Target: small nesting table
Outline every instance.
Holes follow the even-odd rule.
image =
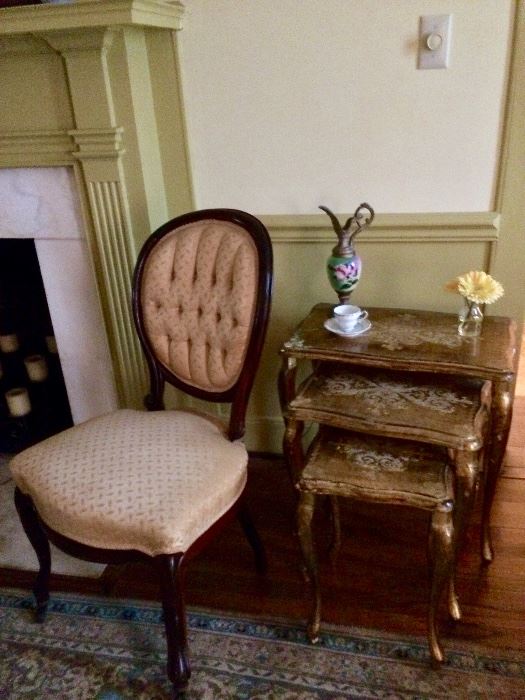
[[[431,511],[429,550],[431,581],[428,618],[428,637],[432,664],[440,664],[444,657],[435,620],[442,591],[447,587],[449,616],[459,621],[461,614],[454,588],[454,568],[461,539],[477,488],[483,459],[484,492],[481,540],[482,560],[489,562],[494,558],[489,529],[491,507],[509,433],[518,358],[518,327],[510,318],[486,317],[480,337],[464,338],[457,334],[457,317],[451,314],[403,309],[369,308],[371,328],[363,334],[345,338],[326,329],[324,324],[332,315],[331,304],[317,304],[281,348],[283,364],[279,375],[279,394],[286,427],[283,448],[293,483],[300,492],[297,513],[298,533],[313,597],[308,633],[311,642],[317,641],[321,617],[321,591],[311,528],[316,496],[330,496],[333,510],[335,552],[340,542],[338,496],[379,503],[402,504]],[[304,424],[312,422],[319,427],[305,457],[302,442]],[[310,360],[313,371],[297,386],[298,360]],[[452,465],[456,484],[452,489]]]
[[[326,405],[316,404],[315,393],[310,397],[308,411],[290,408],[297,397],[296,376],[299,360],[311,360],[314,369],[334,365],[351,374],[352,369],[377,368],[402,374],[406,383],[412,376],[417,385],[418,373],[431,373],[436,379],[456,377],[489,381],[490,423],[488,443],[485,447],[484,495],[482,513],[482,557],[485,562],[493,561],[493,551],[490,534],[490,514],[498,477],[504,456],[512,415],[512,407],[519,355],[520,326],[510,318],[491,316],[484,318],[481,336],[474,338],[463,338],[457,334],[457,315],[419,310],[384,308],[367,308],[372,326],[366,333],[350,338],[341,337],[326,330],[323,323],[332,315],[333,305],[317,304],[281,348],[282,366],[279,377],[279,394],[286,427],[284,450],[288,464],[297,477],[304,466],[301,442],[304,421],[309,420],[345,428],[344,419],[338,421],[336,408],[327,419]],[[387,431],[388,435],[402,437],[402,427],[397,432]]]

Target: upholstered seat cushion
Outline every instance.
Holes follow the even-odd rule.
[[[135,549],[150,555],[183,552],[237,500],[246,483],[247,451],[242,443],[229,441],[216,424],[200,416],[180,411],[145,412],[125,409],[83,423],[25,450],[13,458],[10,465],[14,480],[22,492],[31,497],[41,518],[54,530],[83,544],[110,549]]]

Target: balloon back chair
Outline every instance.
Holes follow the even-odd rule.
[[[31,447],[13,457],[10,467],[16,484],[15,501],[22,525],[36,552],[40,566],[34,586],[37,621],[44,622],[49,598],[50,556],[49,540],[71,555],[94,562],[120,564],[135,560],[149,560],[158,572],[165,623],[168,656],[167,671],[176,697],[183,692],[191,675],[187,649],[183,587],[185,562],[217,534],[218,528],[236,514],[252,548],[258,571],[266,570],[265,553],[246,506],[243,495],[247,478],[248,453],[243,443],[246,407],[263,345],[269,315],[272,280],[272,252],[270,239],[263,224],[248,213],[225,209],[210,209],[183,215],[168,222],[151,235],[140,252],[133,280],[133,310],[135,323],[149,369],[150,391],[144,402],[148,411],[124,409],[88,420]],[[190,410],[164,410],[163,394],[166,382],[198,399],[231,404],[228,423],[223,425],[218,419]]]

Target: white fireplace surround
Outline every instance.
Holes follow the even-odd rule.
[[[117,408],[117,396],[111,359],[91,260],[87,245],[74,175],[71,167],[0,168],[0,239],[34,239],[57,344],[74,424],[79,423]]]

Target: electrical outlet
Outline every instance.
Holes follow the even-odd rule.
[[[440,69],[447,68],[449,64],[449,60],[451,36],[452,15],[429,15],[420,17],[418,65],[418,69]]]

